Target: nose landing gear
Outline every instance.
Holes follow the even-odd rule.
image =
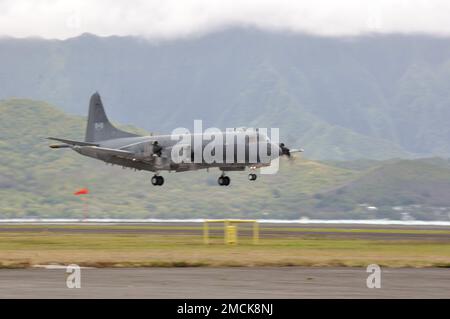
[[[218,184],[221,186],[228,186],[230,183],[230,178],[227,176],[223,176],[223,175],[218,178]]]
[[[250,173],[248,176],[249,181],[255,181],[257,179],[257,175],[253,173]]]

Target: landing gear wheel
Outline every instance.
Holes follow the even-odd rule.
[[[164,178],[162,176],[154,175],[151,179],[151,181],[152,185],[157,186],[162,186],[164,183]]]
[[[257,179],[257,175],[253,173],[252,173],[248,175],[248,179],[251,181],[255,181]]]
[[[220,176],[218,179],[218,184],[221,186],[228,186],[230,183],[230,178],[227,176]]]

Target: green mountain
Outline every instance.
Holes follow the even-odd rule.
[[[319,218],[403,218],[406,211],[412,218],[448,220],[450,203],[446,197],[450,190],[450,164],[447,160],[439,159],[373,161],[359,160],[352,162],[319,162],[298,158],[294,161],[282,160],[280,172],[275,175],[260,175],[255,183],[248,182],[246,173],[241,172],[231,173],[232,185],[226,188],[217,186],[218,170],[164,174],[167,183],[162,187],[153,187],[150,182],[151,172],[135,172],[115,166],[110,166],[68,150],[53,150],[48,148],[49,142],[45,137],[56,136],[79,139],[84,136],[85,118],[68,114],[46,103],[22,99],[0,100],[0,218],[25,217],[80,217],[86,213],[91,217],[156,218],[234,217],[239,218],[298,218],[302,217]],[[91,193],[85,203],[72,193],[82,187],[88,187]],[[369,211],[359,204],[380,206],[378,211]],[[394,206],[404,205],[404,210],[393,210]],[[125,129],[144,133],[136,128],[125,127]],[[423,205],[416,209],[414,205]]]
[[[149,40],[133,37],[98,37],[87,34],[63,41],[38,39],[0,39],[0,98],[23,97],[48,101],[63,108],[67,113],[85,115],[90,94],[97,89],[101,94],[112,118],[157,132],[166,132],[180,126],[192,129],[194,119],[202,119],[205,127],[232,127],[245,126],[278,127],[284,142],[306,148],[308,158],[327,160],[407,158],[418,156],[450,157],[450,38],[421,35],[379,35],[355,37],[332,38],[282,32],[266,32],[249,29],[231,29],[195,37],[162,41]]]
[[[394,215],[401,218],[401,212],[412,212],[417,219],[429,219],[430,215],[440,216],[444,219],[450,218],[450,175],[450,160],[433,158],[431,159],[407,160],[394,160],[374,163],[357,178],[338,187],[315,195],[318,200],[314,205],[318,210],[334,212],[337,207],[341,210],[355,210],[355,203],[360,203],[360,207],[371,206],[377,207],[379,216],[383,215],[388,218]],[[347,163],[347,169],[351,166]]]

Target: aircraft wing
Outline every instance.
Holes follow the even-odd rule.
[[[134,159],[136,158],[136,154],[132,152],[127,151],[118,149],[113,149],[94,146],[79,146],[77,150],[78,151],[83,154],[89,155],[106,156],[113,156],[122,158],[127,159]]]
[[[50,145],[51,148],[63,148],[70,147],[76,151],[82,154],[89,156],[93,156],[98,158],[112,156],[127,159],[136,160],[136,154],[125,150],[100,147],[99,148],[99,144],[71,140],[52,137],[48,137],[48,139],[58,141],[65,144],[59,145]]]

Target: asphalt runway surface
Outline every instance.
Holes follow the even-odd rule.
[[[58,269],[33,268],[29,269],[0,269],[0,298],[450,298],[450,270],[444,268],[404,269],[383,268],[381,276],[381,289],[370,289],[365,285],[368,274],[364,268],[274,267],[255,268],[251,267],[213,268],[205,267],[193,268],[117,268],[81,269],[81,289],[70,289],[66,287],[67,274],[64,268]],[[399,240],[438,241],[450,241],[449,226],[352,225],[338,224],[260,224],[262,238],[281,238],[301,236],[314,236],[334,238],[365,238],[373,240],[395,241]],[[118,226],[138,226],[134,228],[121,228],[114,225],[95,225],[89,224],[81,228],[77,225],[44,225],[30,227],[19,225],[12,227],[1,225],[0,232],[13,232],[18,231],[29,232],[86,233],[130,233],[157,234],[173,236],[191,234],[201,234],[201,223],[147,223],[143,224],[122,224]],[[416,230],[441,230],[446,231],[436,233],[414,232]],[[251,234],[251,228],[240,227],[240,232]],[[340,232],[340,230],[358,229],[358,232]],[[223,231],[216,229],[209,232],[220,235]],[[387,232],[373,232],[373,230],[390,230]],[[191,229],[176,228],[190,225]],[[412,233],[404,233],[403,230],[412,230]]]
[[[446,226],[421,226],[383,225],[309,224],[274,224],[260,223],[260,238],[314,237],[347,239],[392,240],[444,241],[450,242],[450,227]],[[48,225],[40,225],[33,227],[23,227],[19,224],[12,227],[5,225],[0,225],[0,233],[5,232],[40,232],[44,230],[47,232],[64,233],[82,233],[99,234],[103,233],[132,234],[150,234],[169,235],[174,236],[192,234],[190,235],[202,234],[202,223],[160,223],[128,224],[98,225],[88,223],[84,224],[81,223],[76,225]],[[252,232],[251,225],[241,224],[239,227],[239,235],[247,236],[251,236]],[[223,234],[222,225],[217,225],[210,224],[210,235],[216,235],[220,236]],[[427,230],[435,230],[448,231],[441,233],[415,233],[401,232],[406,230],[414,231]],[[121,228],[115,226],[136,226],[136,228]],[[344,230],[358,229],[358,232],[344,232]],[[184,229],[181,227],[195,227],[198,229]],[[373,232],[373,230],[382,230],[379,232]],[[388,232],[383,232],[383,230],[388,230]],[[307,229],[303,232],[301,229]],[[334,232],[332,229],[338,229]],[[400,232],[394,232],[398,229]]]
[[[81,269],[81,288],[67,288],[66,283],[67,274],[64,268],[58,269],[0,269],[0,298],[295,298],[450,298],[450,270],[437,268],[419,269],[381,269],[381,288],[367,288],[366,282],[368,274],[364,268],[314,268],[300,267],[270,268],[190,268],[123,268]]]

